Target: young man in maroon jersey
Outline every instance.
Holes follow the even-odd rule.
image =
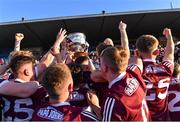
[[[49,95],[49,102],[45,103],[37,108],[34,113],[33,116],[33,121],[98,121],[95,115],[94,115],[90,112],[79,107],[75,107],[71,106],[69,102],[70,98],[70,95],[73,90],[73,83],[71,73],[69,69],[66,64],[61,64],[56,64],[48,68],[45,72],[43,76],[43,81],[42,83],[43,85],[46,89]]]
[[[150,35],[143,35],[138,38],[136,42],[137,54],[142,58],[143,62],[143,77],[146,84],[147,92],[146,98],[147,102],[151,115],[153,121],[163,121],[170,120],[168,112],[168,107],[167,94],[171,76],[172,76],[174,64],[173,62],[174,60],[174,44],[170,29],[166,28],[165,28],[163,32],[167,40],[167,44],[165,48],[165,52],[162,63],[158,64],[156,64],[156,58],[159,53],[158,46],[158,41],[154,36]]]
[[[172,77],[168,92],[169,96],[168,94],[168,108],[170,112],[170,116],[172,121],[180,121],[180,64],[175,63],[174,66],[173,79]]]
[[[132,61],[135,62],[127,68],[128,64],[129,54],[128,40],[126,32],[126,24],[122,22],[121,21],[119,27],[121,34],[121,43],[122,47],[109,47],[104,50],[103,51],[100,56],[100,72],[102,79],[103,79],[107,80],[109,84],[107,94],[105,98],[102,107],[98,106],[95,96],[91,93],[88,94],[89,102],[90,102],[93,109],[100,118],[100,112],[103,121],[149,121],[150,119],[149,113],[148,110],[145,99],[145,92],[146,90],[145,85],[141,76],[142,68],[142,63],[141,59],[134,57]],[[101,108],[101,113],[100,111]]]
[[[2,95],[2,97],[4,121],[29,121],[32,119],[32,115],[35,108],[44,100],[45,100],[45,96],[47,95],[44,89],[41,86],[35,93],[29,97],[24,98],[9,96]],[[15,77],[15,79],[11,81],[9,81],[7,82],[12,82],[22,84],[32,81],[33,81],[34,77],[34,73],[33,68],[34,64],[34,60],[32,57],[28,56],[17,56],[13,58],[10,63],[10,67]],[[7,81],[2,81],[5,82]],[[11,90],[10,88],[9,90]]]

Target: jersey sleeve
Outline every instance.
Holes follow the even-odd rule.
[[[142,74],[142,72],[138,66],[139,65],[134,64],[132,64],[128,66],[126,71],[130,72],[131,73],[140,75],[138,74]]]
[[[40,86],[40,88],[38,88],[38,90],[34,93],[32,97],[34,98],[32,99],[43,101],[47,101],[48,94],[47,93],[44,87]]]
[[[1,79],[0,82],[0,88],[5,84],[11,82],[9,80],[5,80]]]
[[[164,61],[163,61],[161,65],[163,66],[167,74],[168,73],[170,75],[174,74],[173,73],[174,67],[174,63],[170,61],[166,61],[168,60]]]
[[[117,101],[115,98],[111,97],[107,97],[107,99],[105,101],[103,108],[101,112],[103,119],[102,121],[121,121],[123,117],[123,113],[124,109],[123,109],[124,107],[122,103],[118,102]]]

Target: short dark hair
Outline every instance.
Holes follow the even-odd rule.
[[[155,44],[159,42],[158,41],[154,36],[150,35],[143,35],[139,37],[136,41],[136,48],[141,52],[148,53],[152,53],[150,52],[154,51],[155,47]]]
[[[88,61],[89,60],[88,56],[81,56],[79,57],[75,60],[76,65],[77,64],[81,64],[85,61]]]
[[[13,60],[11,60],[9,65],[11,69],[13,72],[13,73],[17,73],[18,70],[25,64],[29,63],[33,63],[34,64],[35,63],[35,59],[33,57],[29,56],[24,56],[20,55],[19,56],[15,56],[15,57],[11,59]]]
[[[55,98],[59,97],[59,94],[57,93],[57,89],[60,89],[64,87],[67,81],[68,80],[72,77],[71,74],[71,73],[67,65],[65,64],[56,64],[54,65],[53,65],[47,68],[43,75],[42,81],[42,85],[44,86],[48,93],[51,98]]]
[[[113,73],[122,72],[126,70],[128,63],[128,56],[126,51],[122,48],[113,47],[109,47],[105,49],[104,50],[101,54],[101,56],[104,62],[106,63]]]
[[[72,63],[67,65],[69,66],[68,67],[70,68],[73,80],[73,83],[75,84],[73,84],[75,88],[80,86],[78,85],[82,82],[83,78],[83,71],[80,64]]]

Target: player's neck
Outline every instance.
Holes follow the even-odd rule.
[[[63,102],[67,102],[67,100],[63,99],[56,98],[58,99],[49,98],[49,103],[52,104],[57,104]]]
[[[110,83],[111,82],[121,74],[119,73],[114,73],[116,74],[112,73],[109,73],[109,75],[107,77],[108,82]]]
[[[141,56],[142,59],[151,59],[155,60],[156,59],[156,55],[148,54],[142,53]]]
[[[29,82],[30,80],[30,78],[22,75],[17,75],[17,77],[15,78],[20,79],[24,81]]]
[[[49,103],[52,104],[56,104],[62,102],[68,102],[68,97],[65,97],[68,95],[62,94],[64,95],[60,95],[56,98],[49,97]]]

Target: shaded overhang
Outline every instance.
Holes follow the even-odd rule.
[[[106,37],[110,37],[114,40],[119,40],[120,36],[118,28],[119,21],[121,20],[127,23],[127,29],[128,35],[130,39],[135,39],[139,36],[143,34],[152,34],[156,36],[161,36],[163,28],[167,27],[171,28],[174,36],[180,36],[180,9],[169,9],[167,10],[140,11],[113,13],[105,13],[93,15],[80,16],[64,17],[50,18],[44,19],[23,21],[4,23],[0,23],[0,48],[12,48],[14,44],[14,36],[16,32],[20,32],[24,33],[25,37],[22,43],[22,47],[42,47],[46,49],[52,45],[55,40],[57,33],[61,27],[67,29],[68,33],[77,32],[83,32],[87,36],[87,40],[91,45],[95,45],[106,38]]]

